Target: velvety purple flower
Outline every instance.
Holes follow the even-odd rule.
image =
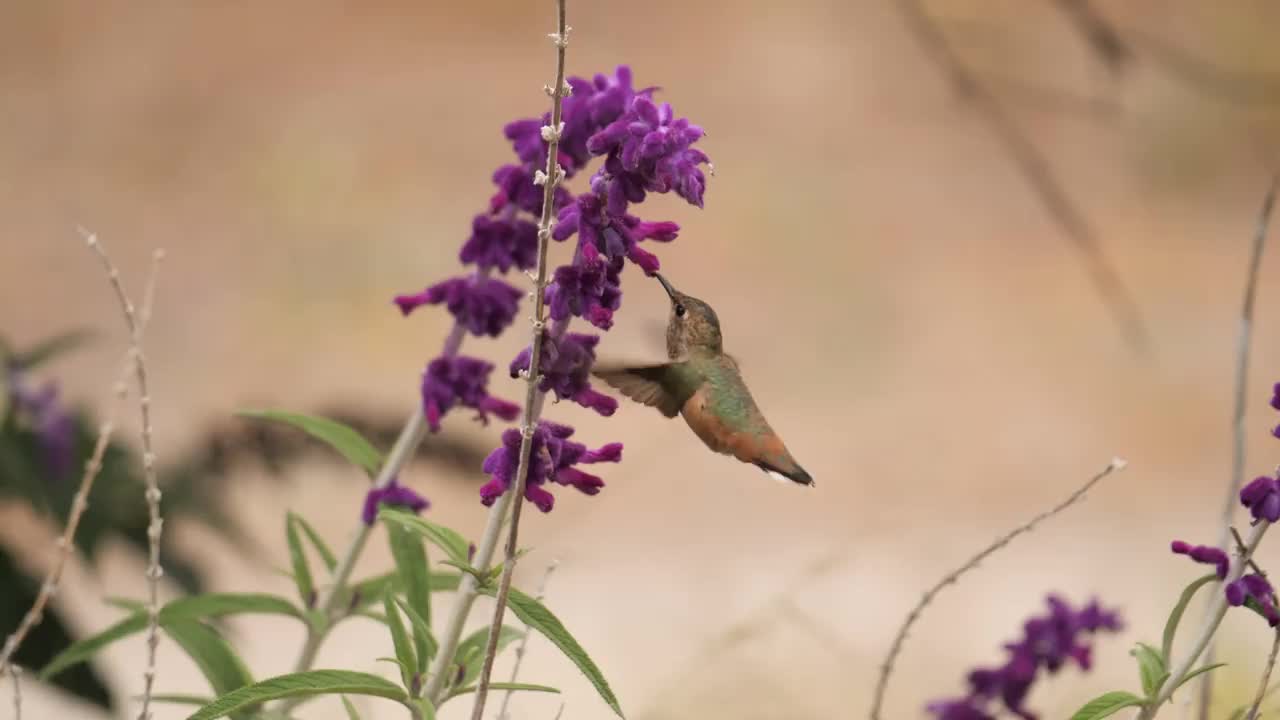
[[[702,207],[706,179],[699,165],[709,164],[708,155],[691,146],[705,135],[702,129],[683,118],[677,119],[669,103],[657,105],[646,94],[632,98],[628,111],[590,138],[587,144],[589,151],[597,155],[608,155],[604,171],[622,184],[618,191],[632,203],[643,201],[646,191],[663,193],[672,191],[697,207]]]
[[[1176,540],[1171,543],[1171,549],[1173,553],[1188,556],[1197,563],[1214,565],[1217,576],[1220,580],[1226,578],[1230,563],[1227,553],[1219,548],[1210,546],[1201,545],[1193,546],[1183,541]]]
[[[1024,625],[1024,635],[1021,641],[1004,645],[1009,657],[1001,667],[976,669],[967,675],[971,693],[964,698],[950,699],[930,704],[926,709],[940,720],[978,720],[995,717],[987,711],[987,704],[999,700],[1008,711],[1027,720],[1035,720],[1036,716],[1024,707],[1025,700],[1041,669],[1053,675],[1071,660],[1085,671],[1091,666],[1091,646],[1086,643],[1087,636],[1103,631],[1118,631],[1123,626],[1118,614],[1104,609],[1095,601],[1077,611],[1061,598],[1051,595],[1048,599],[1049,614],[1031,618]]]
[[[510,217],[494,217],[482,214],[473,218],[472,233],[460,251],[460,260],[464,263],[473,263],[482,269],[494,268],[506,273],[513,266],[524,270],[537,266],[537,225],[529,220]]]
[[[468,356],[439,357],[431,361],[424,372],[421,390],[426,418],[431,432],[438,432],[440,428],[440,417],[457,404],[477,410],[477,419],[487,425],[489,412],[507,421],[514,420],[520,414],[520,406],[491,396],[487,392],[488,377],[494,367],[491,363]]]
[[[635,217],[625,213],[625,203],[623,211],[615,212],[609,208],[604,194],[598,190],[604,186],[597,182],[597,191],[582,194],[560,211],[552,237],[561,241],[578,232],[580,247],[593,246],[611,261],[617,262],[624,258],[630,259],[651,275],[659,269],[658,258],[637,245],[640,240],[649,239],[668,242],[678,234],[678,225],[672,222],[646,223]]]
[[[461,325],[477,336],[489,335],[496,338],[515,318],[522,292],[502,280],[477,276],[468,276],[449,279],[428,287],[421,293],[397,296],[394,300],[405,316],[421,305],[444,303],[449,311]]]
[[[569,399],[604,416],[611,416],[617,410],[617,401],[591,388],[589,381],[591,368],[595,360],[595,347],[599,341],[599,336],[575,333],[567,333],[557,339],[549,333],[544,335],[539,372],[542,377],[539,387],[543,392],[554,391],[559,399]],[[529,369],[532,351],[527,347],[516,356],[510,366],[511,377],[519,377],[520,373]]]
[[[415,513],[419,513],[430,506],[430,502],[410,488],[400,485],[395,477],[388,485],[380,488],[376,487],[370,489],[366,495],[362,511],[362,520],[366,526],[372,526],[376,519],[379,507],[386,506],[407,508]]]
[[[492,179],[499,190],[490,198],[490,213],[498,213],[512,205],[521,210],[536,216],[540,214],[544,195],[543,187],[535,184],[533,171],[528,166],[516,165],[504,165],[495,172]],[[553,208],[558,211],[572,200],[572,194],[562,185],[557,185],[554,191]]]
[[[1265,520],[1269,522],[1275,522],[1280,521],[1280,481],[1267,476],[1262,476],[1255,479],[1240,490],[1240,498],[1243,505],[1250,510],[1252,517],[1256,520]]]
[[[72,415],[60,401],[60,393],[56,383],[50,381],[37,389],[30,388],[24,373],[19,369],[10,367],[8,382],[10,399],[15,411],[28,423],[36,438],[43,464],[51,479],[58,480],[67,476],[75,462],[76,425]]]
[[[605,484],[602,479],[579,469],[577,465],[620,461],[622,449],[621,443],[610,443],[596,450],[590,450],[585,445],[569,439],[575,431],[571,427],[543,420],[533,432],[524,497],[545,513],[553,509],[555,498],[545,487],[548,481],[574,488],[587,495],[596,495]],[[493,478],[480,489],[482,503],[487,506],[491,505],[514,484],[518,466],[522,436],[520,430],[512,428],[503,433],[502,444],[486,458],[482,469]]]
[[[1280,624],[1280,613],[1276,608],[1274,591],[1268,580],[1260,574],[1246,574],[1235,582],[1227,584],[1224,590],[1228,603],[1233,606],[1240,606],[1248,604],[1264,616],[1270,626],[1275,627]]]
[[[611,261],[603,257],[593,245],[586,244],[581,246],[573,263],[556,269],[553,276],[555,281],[548,286],[546,296],[552,320],[565,320],[572,316],[582,317],[601,330],[611,329],[613,312],[619,309],[621,302],[620,276],[622,267],[622,261]]]

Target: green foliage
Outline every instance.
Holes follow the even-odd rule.
[[[550,686],[526,683],[496,682],[491,682],[489,686],[491,691],[524,691],[541,692],[559,694],[560,690]],[[450,698],[465,694],[477,692],[478,686],[475,685],[460,688],[453,690],[450,694]]]
[[[392,595],[388,593],[383,598],[386,623],[392,638],[397,662],[400,668],[403,686],[411,691],[415,688],[414,674],[418,664],[414,647],[408,634],[405,629]]]
[[[268,701],[296,697],[309,697],[326,694],[351,694],[381,697],[404,703],[408,699],[403,689],[378,676],[360,672],[337,670],[312,670],[279,676],[240,688],[222,696],[190,716],[186,720],[214,720],[255,706]]]
[[[1130,653],[1136,658],[1139,668],[1140,681],[1145,696],[1149,699],[1155,698],[1169,674],[1164,660],[1154,648],[1144,643],[1139,643]]]
[[[327,570],[331,573],[335,570],[337,563],[337,558],[315,529],[301,516],[290,512],[288,516],[290,521],[296,522],[297,526],[303,533],[316,552],[321,558]]]
[[[170,620],[164,627],[165,631],[195,662],[217,695],[221,696],[241,687],[253,683],[253,678],[243,662],[222,636],[213,628],[197,620]],[[236,714],[232,717],[245,718],[245,714]]]
[[[452,529],[430,522],[410,513],[390,508],[382,508],[379,513],[379,519],[389,523],[393,523],[418,534],[444,551],[450,560],[457,564],[467,565],[470,561],[470,545],[464,537]]]
[[[437,652],[438,644],[426,620],[403,600],[396,598],[395,602],[410,620],[413,633],[414,644],[417,661],[417,670],[419,674],[425,673],[430,661]]]
[[[478,630],[469,635],[458,644],[454,657],[452,667],[462,666],[463,670],[462,679],[456,684],[460,687],[474,682],[480,673],[488,638],[489,628],[485,627]],[[500,654],[509,644],[523,636],[523,632],[508,626],[503,626],[500,631],[495,654]]]
[[[1145,702],[1142,698],[1126,691],[1113,691],[1102,695],[1088,702],[1071,716],[1071,720],[1100,720],[1127,708],[1144,706]]]
[[[309,609],[314,607],[316,602],[316,592],[308,561],[303,548],[298,530],[299,517],[290,511],[286,518],[286,538],[289,551],[292,574],[300,598],[304,606]]]
[[[362,468],[372,477],[376,475],[383,462],[382,454],[359,433],[348,426],[329,419],[276,410],[240,411],[241,416],[284,423],[302,430],[317,439],[327,444],[354,464]]]
[[[566,629],[556,616],[534,598],[513,587],[510,591],[508,605],[515,615],[528,626],[545,636],[567,657],[574,663],[593,685],[601,697],[619,717],[624,717],[616,697],[602,673],[585,651]],[[482,587],[479,592],[492,596],[497,593],[492,589]]]
[[[1178,626],[1189,604],[1199,589],[1208,583],[1218,579],[1215,573],[1211,573],[1197,579],[1189,584],[1183,591],[1168,618],[1163,633],[1162,646],[1160,655],[1166,665],[1171,657],[1172,649]]]

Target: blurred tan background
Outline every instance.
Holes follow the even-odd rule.
[[[925,700],[960,693],[969,666],[992,662],[1049,590],[1124,607],[1130,628],[1098,643],[1096,673],[1068,672],[1037,688],[1029,705],[1056,719],[1096,691],[1137,685],[1128,647],[1157,637],[1176,589],[1199,572],[1166,550],[1172,537],[1212,543],[1229,463],[1231,371],[1243,273],[1262,195],[1280,149],[1280,11],[1272,2],[1096,2],[1134,44],[1135,60],[1114,76],[1050,1],[935,2],[929,7],[952,46],[1041,150],[1136,300],[1151,337],[1149,353],[1134,353],[1093,288],[1078,255],[974,105],[956,93],[890,1],[570,2],[570,72],[588,75],[623,63],[711,134],[702,144],[716,164],[704,211],[664,199],[642,205],[644,218],[678,220],[681,239],[657,250],[673,282],[715,304],[759,402],[818,483],[815,492],[777,485],[752,469],[707,452],[683,425],[631,404],[607,421],[560,403],[550,409],[591,444],[623,439],[627,454],[596,499],[561,490],[554,514],[528,514],[518,584],[533,588],[550,560],[561,561],[547,599],[606,672],[630,717],[646,720],[864,718],[874,677],[896,625],[923,589],[996,535],[1063,497],[1117,454],[1131,467],[942,595],[905,647],[886,716],[920,718]],[[50,369],[80,402],[103,404],[124,336],[109,291],[74,227],[94,229],[138,288],[152,247],[168,249],[149,343],[159,454],[177,454],[203,427],[245,406],[309,407],[350,401],[407,415],[424,361],[437,351],[449,318],[429,308],[403,320],[389,298],[457,272],[456,250],[490,193],[489,173],[509,156],[502,123],[542,112],[551,71],[551,2],[10,2],[0,5],[0,331],[20,344],[77,324],[105,329],[112,339]],[[338,546],[352,533],[364,489],[356,473],[318,460],[296,467],[296,482],[282,487],[246,473],[226,490],[270,558],[246,558],[188,526],[165,528],[203,551],[217,590],[290,590],[270,567],[287,563],[280,523],[286,507],[304,513]],[[1267,396],[1280,371],[1273,253],[1262,272],[1249,423],[1252,474],[1280,462]],[[660,357],[666,297],[632,270],[619,320],[600,348],[605,357]],[[97,577],[77,567],[57,601],[91,631],[114,617],[103,596],[142,594],[141,562],[121,550]],[[462,476],[423,463],[406,479],[434,500],[433,518],[474,534],[483,526],[479,471]],[[1224,703],[1252,692],[1268,638],[1257,618],[1231,615],[1225,635]],[[608,717],[589,685],[546,643],[534,640],[521,679],[561,685],[567,720]],[[302,639],[298,627],[250,619],[232,624],[257,677],[287,671]],[[375,625],[353,621],[324,648],[320,664],[387,673],[388,639]],[[1159,38],[1224,69],[1264,75],[1234,94],[1235,79],[1189,77],[1163,60],[1148,38]],[[106,652],[102,668],[125,693],[138,689],[143,642],[137,637]],[[166,641],[158,685],[168,692],[208,692],[194,666]],[[26,683],[29,717],[96,717],[87,709]],[[42,547],[52,531],[6,509],[4,539]],[[497,342],[467,340],[467,349],[504,365],[525,338],[513,331]],[[514,717],[551,720],[561,698],[518,697]],[[454,414],[444,432],[491,445],[499,433]],[[322,699],[300,715],[337,719],[341,705]],[[377,541],[364,564],[370,573],[390,562]],[[371,702],[366,718],[400,717],[396,706]],[[498,372],[493,390],[516,399],[520,387]]]

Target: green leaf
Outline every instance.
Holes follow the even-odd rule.
[[[404,592],[404,581],[395,571],[366,579],[353,585],[345,602],[346,606],[356,610],[378,603],[389,587],[397,594]],[[454,592],[460,583],[460,574],[447,572],[433,572],[428,575],[430,592]]]
[[[436,720],[436,712],[435,707],[429,699],[425,698],[421,698],[411,701],[420,710],[423,720]]]
[[[307,559],[303,550],[297,527],[298,516],[291,512],[286,515],[286,536],[294,579],[299,595],[304,607],[310,608],[314,607],[316,600],[315,587]]]
[[[469,543],[464,537],[452,529],[434,524],[411,513],[384,507],[379,514],[380,519],[397,524],[420,535],[442,549],[454,563],[466,565],[469,561]]]
[[[330,574],[335,570],[337,563],[337,558],[315,529],[301,516],[289,512],[289,517],[294,518],[312,546],[320,556]]]
[[[336,450],[352,463],[364,469],[370,477],[376,476],[383,461],[381,453],[375,448],[359,433],[350,427],[329,419],[273,410],[250,410],[237,413],[242,416],[286,423],[302,430]]]
[[[553,693],[558,694],[562,692],[558,689],[550,686],[536,684],[503,682],[491,682],[488,688],[492,691],[527,691]],[[471,685],[469,686],[460,688],[453,690],[450,694],[450,698],[460,695],[476,692],[478,687],[477,685]]]
[[[395,601],[409,618],[413,629],[413,636],[417,661],[417,671],[420,675],[426,672],[429,662],[437,653],[438,644],[426,620],[404,601],[396,597]]]
[[[214,698],[202,696],[186,694],[157,694],[153,693],[151,697],[152,701],[162,703],[202,706],[214,701]]]
[[[1164,659],[1166,666],[1171,655],[1177,628],[1188,605],[1198,590],[1206,584],[1218,579],[1216,574],[1211,573],[1197,579],[1189,584],[1183,591],[1171,612],[1164,629],[1161,652],[1161,657]]]
[[[59,334],[42,341],[32,348],[19,353],[15,353],[10,360],[14,366],[25,370],[34,368],[65,352],[72,350],[84,344],[94,337],[96,333],[86,329],[78,329]]]
[[[1130,653],[1138,661],[1141,685],[1147,699],[1154,699],[1168,674],[1164,661],[1154,648],[1144,643],[1139,643]]]
[[[485,627],[475,631],[458,644],[454,657],[454,667],[461,666],[465,669],[462,679],[456,684],[461,686],[473,683],[480,673],[488,638],[489,628]],[[512,642],[523,636],[523,632],[508,626],[503,626],[500,631],[495,653],[500,653]]]
[[[241,660],[222,636],[209,626],[194,620],[172,620],[165,624],[165,631],[195,662],[218,697],[253,682],[253,678]],[[233,717],[245,717],[244,713],[236,713]]]
[[[1144,705],[1144,699],[1125,691],[1113,691],[1102,695],[1090,701],[1072,715],[1070,720],[1099,720],[1108,717],[1125,708],[1136,707]]]
[[[340,697],[349,720],[361,720],[361,719],[355,707],[345,695]]]
[[[460,563],[450,559],[440,560],[440,563],[457,569],[466,574],[471,576],[476,580],[478,585],[492,585],[495,570],[500,574],[502,566],[498,565],[493,568],[487,573],[466,563]]]
[[[397,660],[401,668],[401,677],[405,688],[412,688],[414,669],[417,665],[414,648],[403,624],[392,595],[389,593],[384,596],[384,611],[386,616],[387,624],[391,634]]]
[[[1215,663],[1215,664],[1203,666],[1195,670],[1190,672],[1172,689],[1171,693],[1177,690],[1191,680],[1200,675],[1225,666],[1228,663]]]
[[[163,627],[175,620],[188,620],[218,617],[242,613],[278,614],[298,618],[302,617],[301,612],[288,601],[273,595],[254,593],[212,593],[176,599],[160,610],[159,620]],[[148,625],[145,611],[131,614],[99,633],[73,643],[51,660],[40,672],[40,678],[46,680],[79,663],[86,661],[107,645],[141,631]]]
[[[515,588],[509,588],[508,605],[517,617],[528,626],[542,634],[564,653],[590,681],[602,698],[619,717],[624,717],[616,697],[600,670],[554,614],[534,598]],[[480,588],[479,592],[491,596],[497,595],[493,588]]]
[[[186,720],[213,720],[267,701],[295,697],[305,697],[324,694],[360,694],[386,698],[402,703],[407,699],[404,690],[383,678],[367,673],[338,670],[313,670],[305,672],[288,674],[268,679],[258,683],[240,688],[220,697],[191,716]]]
[[[427,554],[421,536],[400,525],[393,523],[386,523],[390,547],[399,575],[403,578],[405,587],[405,596],[409,606],[429,625],[431,620],[430,576]]]

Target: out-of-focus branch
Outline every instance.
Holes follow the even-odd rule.
[[[1077,251],[1095,287],[1127,340],[1136,351],[1145,352],[1151,347],[1148,332],[1132,294],[1103,253],[1096,234],[1081,211],[1076,207],[1055,175],[1046,157],[996,98],[960,59],[944,35],[918,0],[900,0],[896,4],[923,50],[947,76],[957,93],[975,107],[1051,216]]]
[[[1118,74],[1134,59],[1134,53],[1115,27],[1099,14],[1088,0],[1053,0],[1053,4],[1066,16],[1088,45],[1098,56],[1104,65],[1113,73]]]

